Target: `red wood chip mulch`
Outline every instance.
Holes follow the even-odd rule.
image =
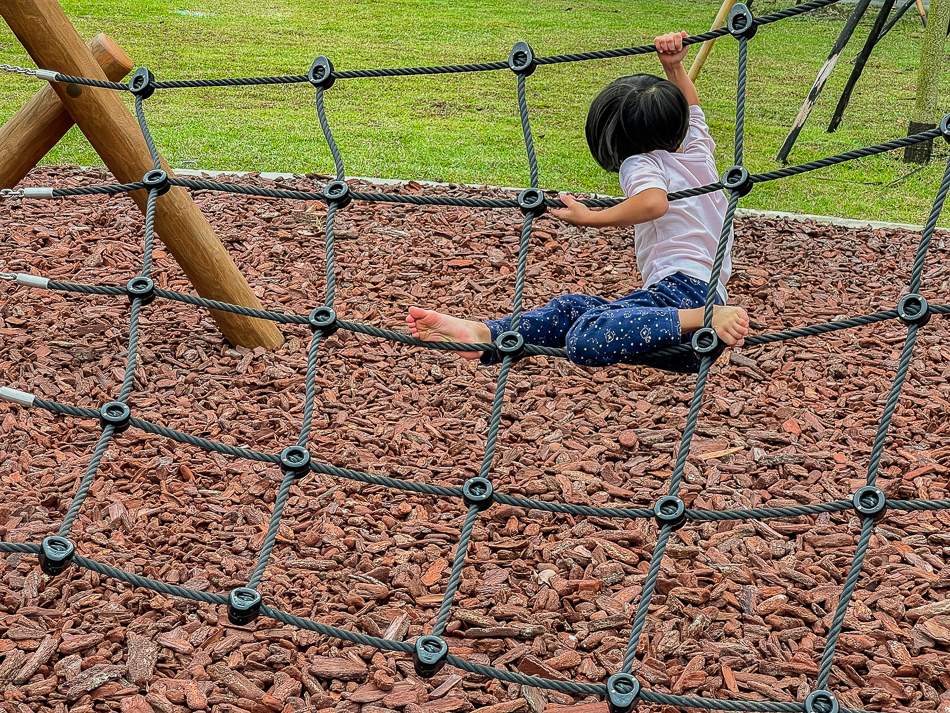
[[[72,566],[54,579],[41,574],[33,555],[9,554],[0,568],[0,687],[5,711],[238,712],[344,711],[421,713],[606,711],[604,702],[489,680],[448,667],[428,682],[415,676],[409,657],[347,644],[260,618],[245,628],[231,626],[223,609],[167,597]],[[633,671],[650,691],[745,701],[802,702],[813,687],[833,612],[856,547],[860,519],[850,511],[808,517],[689,524],[671,537]],[[869,453],[907,330],[892,322],[725,354],[713,369],[680,492],[691,509],[788,506],[847,498],[865,482]],[[654,521],[572,517],[495,505],[478,520],[446,638],[453,654],[480,663],[538,676],[599,684],[619,668],[658,532]],[[370,635],[406,641],[432,630],[465,514],[463,503],[313,475],[294,485],[261,590],[265,602],[285,611]],[[592,370],[535,356],[512,369],[492,477],[499,493],[590,505],[649,508],[666,491],[696,378],[628,365]],[[275,466],[233,459],[132,429],[114,439],[71,534],[81,555],[155,579],[221,594],[247,583],[263,540],[281,475]],[[321,344],[314,429],[309,448],[315,460],[397,478],[458,486],[479,471],[497,368],[479,368],[452,356],[339,331]],[[950,513],[892,511],[878,521],[837,650],[829,686],[843,707],[895,711],[950,710],[950,565]],[[406,307],[416,303],[479,319],[509,311],[521,218],[519,212],[354,203],[337,224],[337,312],[342,318],[404,331]],[[140,364],[130,404],[135,415],[187,433],[275,454],[294,441],[299,431],[309,329],[285,326],[286,344],[275,353],[230,347],[202,309],[161,299],[143,310]],[[758,334],[893,308],[905,291],[919,234],[900,230],[851,229],[773,219],[744,219],[737,223],[732,300],[748,309]],[[129,301],[32,289],[3,282],[0,286],[0,383],[52,400],[96,409],[116,397],[124,368]],[[144,221],[127,196],[0,204],[0,270],[79,282],[122,285],[138,271]],[[323,205],[201,192],[194,197],[266,307],[304,315],[324,300]],[[0,539],[36,543],[57,530],[100,433],[98,422],[0,404]],[[950,351],[946,319],[937,316],[921,332],[876,482],[892,498],[946,498],[950,450]],[[639,286],[631,230],[580,230],[546,216],[536,222],[525,299],[529,309],[567,291],[619,296]],[[921,290],[933,305],[948,303],[948,248],[936,234]],[[28,184],[61,187],[109,181],[97,171],[46,169],[32,172]],[[153,276],[158,287],[193,292],[175,263],[159,246]],[[313,176],[279,184],[319,191],[326,178]],[[443,189],[461,196],[488,190]],[[256,176],[234,180],[274,186]]]

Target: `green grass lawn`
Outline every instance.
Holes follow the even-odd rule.
[[[160,80],[306,73],[315,55],[326,54],[339,70],[505,60],[515,41],[527,40],[539,56],[645,44],[669,29],[706,32],[719,6],[719,0],[622,0],[555,0],[423,2],[419,0],[264,0],[252,4],[227,0],[65,0],[62,5],[84,39],[105,31]],[[350,175],[522,186],[528,184],[528,169],[517,110],[516,80],[509,71],[463,75],[338,81],[326,94],[327,114]],[[173,167],[195,162],[200,169],[329,173],[334,168],[319,125],[309,84],[271,87],[168,90],[157,93],[145,104],[150,126],[160,149]],[[852,39],[789,159],[796,163],[904,136],[914,98],[922,25],[912,9],[876,48],[838,132],[825,131],[855,58],[874,21],[870,13]],[[944,171],[949,146],[937,141],[934,161],[917,174],[900,180],[915,169],[897,152],[759,186],[739,204],[743,207],[923,224]],[[775,154],[851,8],[825,10],[762,27],[750,44],[745,163],[752,173],[776,169]],[[591,159],[582,135],[589,100],[612,78],[641,71],[660,72],[655,55],[541,67],[528,80],[528,102],[544,188],[618,194],[617,176],[603,172]],[[696,85],[716,139],[720,168],[732,166],[738,42],[727,36],[719,40]],[[36,80],[5,73],[0,78],[0,121],[9,117],[39,88]],[[75,128],[43,161],[48,164],[101,164]],[[0,63],[34,66],[6,26],[0,33]],[[759,15],[792,5],[792,1],[760,0],[753,6]],[[942,72],[941,96],[950,97],[950,72]]]

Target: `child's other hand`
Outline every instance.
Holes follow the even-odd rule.
[[[585,205],[576,200],[574,197],[568,194],[560,194],[559,197],[566,206],[563,208],[555,208],[550,211],[554,216],[574,225],[586,225],[590,218],[592,211]]]
[[[657,49],[659,59],[663,67],[674,66],[682,62],[688,51],[688,47],[683,47],[683,39],[689,36],[685,30],[680,32],[672,32],[655,38],[655,45]]]

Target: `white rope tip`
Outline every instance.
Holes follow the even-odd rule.
[[[34,75],[39,79],[52,82],[53,81],[57,81],[58,72],[52,71],[51,70],[37,69]]]
[[[53,192],[54,188],[36,187],[28,187],[22,189],[22,196],[25,198],[33,198],[50,199],[54,198]]]
[[[7,387],[0,387],[0,399],[16,403],[28,407],[32,407],[35,399],[33,395],[28,393]]]
[[[15,282],[20,285],[44,289],[48,289],[49,279],[44,277],[22,273],[15,273]]]

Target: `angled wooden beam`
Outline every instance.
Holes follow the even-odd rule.
[[[866,42],[855,61],[854,67],[837,105],[834,114],[827,130],[830,134],[837,129],[843,118],[843,114],[849,103],[854,87],[861,76],[872,51],[883,35],[883,30],[896,0],[884,0],[881,8]]]
[[[46,155],[74,124],[71,116],[52,88],[48,85],[42,87],[37,94],[0,128],[0,188],[13,188]],[[110,81],[119,81],[129,73],[133,66],[132,61],[124,50],[105,34],[99,34],[86,45]]]
[[[702,43],[699,53],[689,69],[688,75],[691,80],[695,81],[712,49],[715,39]],[[728,18],[730,12],[737,0],[724,0],[722,5],[714,20],[710,30],[716,30],[724,26]]]
[[[785,163],[787,158],[797,139],[820,94],[831,75],[840,56],[870,4],[870,0],[858,0],[858,1],[834,45],[826,61],[822,67],[794,122],[783,144],[776,157],[777,161]]]
[[[175,186],[156,201],[155,230],[180,265],[199,295],[205,298],[261,309],[260,303],[186,190]],[[117,92],[85,86],[74,92],[63,83],[51,82],[51,87],[119,183],[138,182],[153,168],[151,157],[139,126]],[[106,76],[58,4],[55,0],[0,0],[0,13],[39,68],[73,76],[106,80]],[[282,344],[283,338],[273,322],[212,310],[212,315],[228,340],[235,345],[275,349]],[[146,191],[135,191],[129,195],[144,212],[147,199]]]

